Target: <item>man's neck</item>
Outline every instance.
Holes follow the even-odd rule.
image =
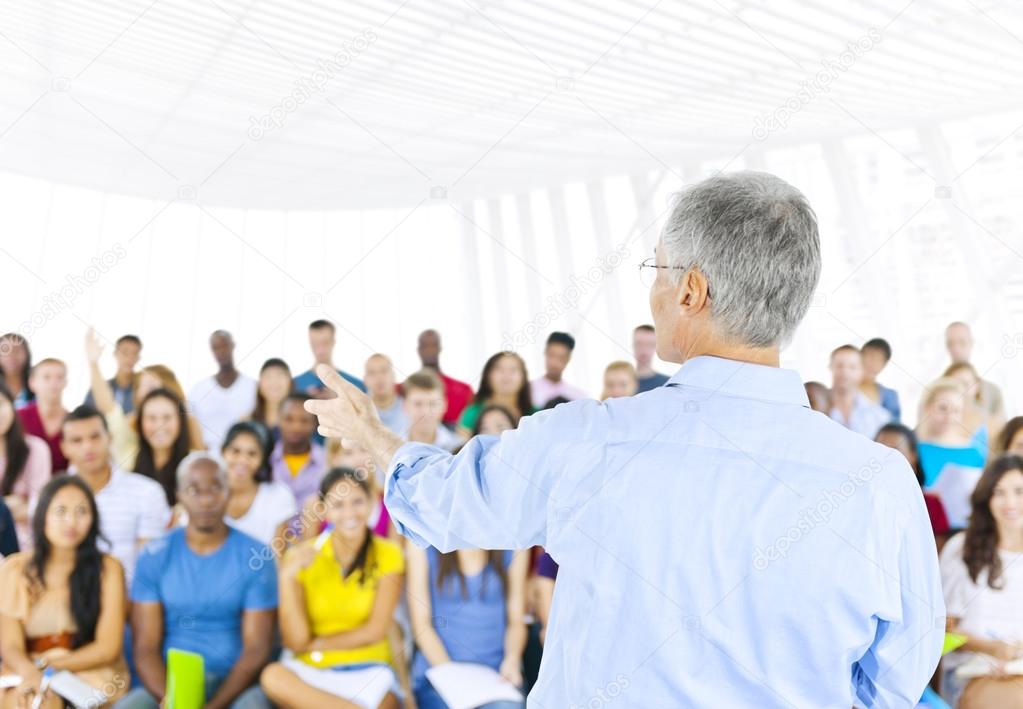
[[[381,394],[375,395],[372,397],[374,405],[380,410],[391,408],[396,400],[396,394],[393,389],[390,389]]]
[[[37,397],[36,404],[41,415],[57,415],[65,413],[62,403],[60,399],[52,400],[44,400]]]
[[[112,477],[112,469],[109,464],[104,467],[91,472],[86,472],[79,469],[77,473],[82,480],[88,485],[94,494],[102,490],[110,481]]]
[[[221,524],[215,530],[207,531],[199,530],[194,528],[190,525],[185,528],[185,537],[188,547],[194,552],[198,554],[206,554],[216,550],[222,546],[228,536],[229,530],[226,524]]]
[[[640,378],[646,378],[656,373],[648,362],[647,364],[643,365],[637,364],[636,368],[637,376]]]
[[[833,388],[831,393],[832,395],[832,403],[833,407],[843,410],[847,410],[852,408],[859,393],[857,389],[852,388],[848,389],[842,388]]]
[[[303,440],[303,441],[291,443],[285,442],[283,444],[283,453],[289,455],[296,455],[310,452],[312,448],[312,440]]]
[[[741,362],[765,366],[780,367],[780,354],[778,346],[762,347],[751,347],[747,345],[731,343],[718,338],[695,342],[684,355],[683,362],[698,356],[711,356]]]
[[[125,372],[118,370],[115,375],[115,380],[119,388],[126,389],[133,385],[134,381],[134,372],[131,371]]]
[[[437,426],[426,423],[419,422],[412,426],[409,430],[408,438],[410,442],[417,442],[433,444],[436,439],[437,431]]]
[[[549,372],[545,374],[545,378],[552,383],[556,384],[561,382],[562,378],[562,374],[553,375]]]

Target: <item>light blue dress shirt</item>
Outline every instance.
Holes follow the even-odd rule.
[[[910,707],[916,704],[937,663],[943,641],[945,612],[935,545],[919,485],[905,458],[810,409],[800,376],[794,371],[704,356],[688,360],[665,386],[630,398],[576,401],[523,418],[517,430],[472,439],[456,457],[423,444],[405,444],[391,461],[385,503],[399,530],[418,544],[446,551],[461,547],[520,549],[542,544],[560,566],[539,677],[528,705],[549,709],[598,706],[652,709],[691,707]]]

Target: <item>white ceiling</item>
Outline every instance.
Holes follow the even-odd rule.
[[[360,2],[238,0],[0,1],[0,169],[111,192],[249,208],[324,209],[406,205],[444,194],[459,201],[612,174],[681,169],[706,159],[736,160],[775,146],[885,130],[1023,106],[1023,4],[1009,0],[814,1],[490,0],[367,0]],[[257,132],[252,119],[267,114],[337,52],[369,31],[376,37],[305,102],[284,113],[281,126]],[[830,86],[807,99],[825,62],[839,63],[850,41],[866,45],[848,68],[832,69]],[[797,109],[784,128],[754,135],[757,124],[789,100]]]

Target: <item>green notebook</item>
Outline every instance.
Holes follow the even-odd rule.
[[[967,639],[965,635],[950,633],[946,633],[943,646],[942,655],[946,654],[955,650],[965,644]]]
[[[205,703],[205,683],[204,660],[200,654],[173,648],[169,648],[167,655],[167,677],[165,709],[200,709]]]

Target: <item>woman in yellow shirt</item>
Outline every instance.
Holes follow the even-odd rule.
[[[399,545],[372,534],[367,526],[373,500],[366,475],[349,468],[333,468],[322,478],[317,506],[333,528],[291,549],[282,560],[279,575],[279,613],[283,645],[294,655],[268,666],[261,675],[261,686],[274,703],[281,707],[398,708],[401,691],[393,669],[389,633],[404,581],[404,560]]]

